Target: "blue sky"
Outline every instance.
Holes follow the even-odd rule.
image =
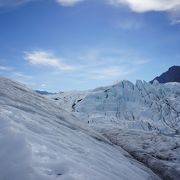
[[[27,84],[30,88],[52,91],[91,89],[100,86],[110,85],[124,79],[134,82],[138,79],[149,81],[166,70],[173,65],[180,65],[180,0],[150,0],[147,2],[140,0],[7,0],[0,0],[0,76],[4,76],[21,82]]]

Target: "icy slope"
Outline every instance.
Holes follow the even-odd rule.
[[[121,128],[136,129],[148,131],[158,131],[164,133],[180,133],[180,83],[175,83],[159,84],[158,82],[154,82],[154,84],[147,83],[143,81],[138,81],[134,84],[128,81],[124,81],[112,86],[100,88],[87,92],[81,92],[81,95],[79,97],[77,92],[57,94],[50,97],[53,99],[56,99],[56,103],[61,105],[65,104],[65,107],[69,107],[67,109],[76,112],[75,114],[95,128],[100,129],[105,127],[120,126]],[[73,101],[68,101],[70,96]],[[62,99],[66,99],[66,102],[62,101]]]
[[[78,103],[86,97],[88,95],[93,93],[90,91],[70,91],[68,92],[62,92],[55,94],[51,94],[44,96],[47,97],[50,99],[54,100],[58,106],[68,111],[69,112],[74,112],[75,110],[76,104]]]
[[[128,81],[123,81],[112,86],[98,88],[92,91],[86,92],[72,92],[57,94],[48,98],[57,99],[54,102],[60,106],[68,107],[67,110],[72,112],[82,120],[108,138],[113,143],[121,147],[127,151],[137,159],[145,164],[165,179],[180,180],[180,135],[178,135],[180,132],[180,83],[172,83],[160,84],[156,81],[152,84],[141,81],[137,81],[135,85]],[[62,99],[67,99],[63,103]]]
[[[110,129],[101,130],[101,133],[109,139],[110,141],[126,150],[127,151],[134,157],[145,164],[158,174],[164,179],[171,180],[179,180],[180,178],[180,136],[176,135],[177,136],[169,136],[151,132],[145,132],[137,130],[133,130],[114,128],[108,128]]]
[[[45,98],[35,93],[22,85],[7,79],[0,78],[0,161],[0,179],[3,180],[82,180],[137,180],[158,179],[152,172],[138,163],[128,158],[123,155],[129,156],[121,149],[113,146],[104,138],[100,135],[89,129],[84,127],[82,123],[80,124],[78,120],[72,115],[63,110]]]

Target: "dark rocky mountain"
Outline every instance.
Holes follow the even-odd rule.
[[[160,83],[175,82],[180,82],[180,66],[173,66],[169,68],[168,71],[165,72],[151,81],[149,82],[152,83],[153,83],[154,80],[156,80]]]

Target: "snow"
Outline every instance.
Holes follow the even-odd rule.
[[[0,180],[7,180],[71,180],[133,180],[159,179],[154,173],[144,166],[136,161],[127,153],[119,147],[114,145],[102,135],[89,128],[82,122],[72,114],[62,109],[53,102],[27,88],[23,85],[4,78],[0,78],[0,152]]]

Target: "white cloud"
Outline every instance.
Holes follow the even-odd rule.
[[[139,13],[143,12],[152,11],[171,11],[175,9],[180,6],[180,0],[103,0],[101,1],[107,2],[112,5],[116,6],[120,6],[124,5],[129,7],[129,8],[135,12],[139,12]],[[33,1],[39,1],[37,0],[0,0],[0,7],[7,6],[16,6],[27,3]],[[63,6],[72,6],[87,0],[53,0],[55,1],[59,4]]]
[[[132,11],[140,13],[151,11],[166,11],[170,12],[178,10],[179,13],[180,9],[180,0],[103,0],[101,1],[107,2],[111,5],[116,6],[125,6],[129,7]],[[39,1],[37,0],[0,0],[0,7],[13,6],[17,6],[33,1]],[[64,6],[73,6],[82,2],[86,1],[88,0],[53,0],[56,1],[59,5]],[[125,27],[126,28],[132,25],[133,24],[125,24],[124,28]],[[179,23],[179,15],[178,18],[177,22]]]
[[[180,0],[108,0],[110,4],[117,6],[121,5],[125,5],[129,7],[133,11],[141,13],[141,12],[154,11],[170,11],[180,6]]]
[[[85,0],[56,0],[60,5],[65,6],[72,6],[84,1]]]
[[[175,25],[180,23],[180,0],[107,0],[107,2],[111,5],[118,7],[125,6],[129,7],[133,12],[142,13],[152,11],[163,11],[168,13],[171,23],[171,25]],[[133,27],[137,28],[139,24],[132,24],[132,22],[130,22],[128,23],[118,25],[122,28],[127,29]]]
[[[67,71],[76,69],[75,68],[75,67],[71,65],[64,63],[62,58],[56,57],[52,54],[52,53],[40,50],[36,51],[28,52],[25,52],[25,56],[24,58],[29,62],[34,65],[39,65],[50,66],[56,68],[58,68],[60,70]]]
[[[171,25],[175,25],[180,23],[180,7],[175,8],[172,12],[171,10],[170,15]]]

